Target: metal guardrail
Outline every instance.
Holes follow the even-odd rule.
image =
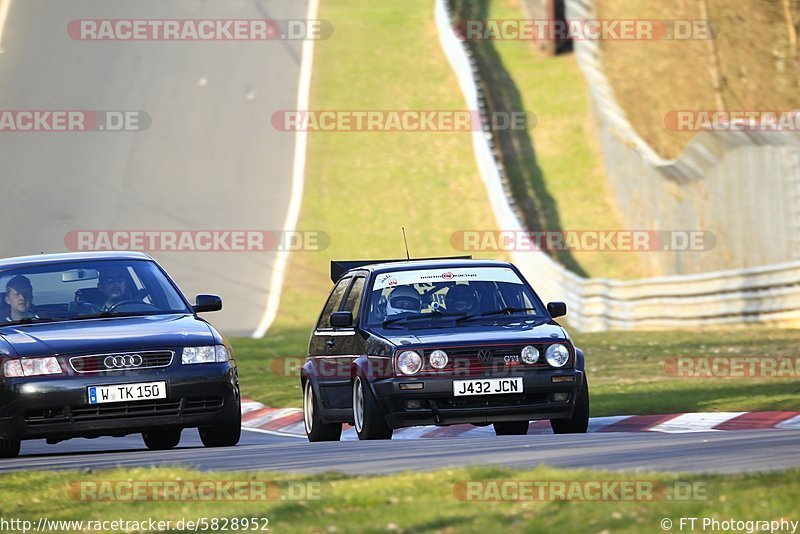
[[[570,308],[568,319],[570,325],[581,331],[602,331],[614,329],[660,329],[726,325],[741,326],[753,323],[767,323],[779,326],[800,326],[800,260],[758,267],[685,275],[678,275],[627,281],[584,278],[569,271],[542,252],[515,252],[511,257],[545,300],[565,300]],[[441,45],[456,75],[465,98],[468,109],[478,109],[485,113],[484,99],[475,78],[478,69],[468,50],[455,34],[445,0],[436,0],[435,17]],[[510,194],[503,184],[498,162],[493,152],[491,134],[477,131],[472,134],[473,147],[478,167],[499,227],[505,230],[524,231],[511,206]]]

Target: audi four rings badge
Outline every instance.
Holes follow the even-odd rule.
[[[124,368],[141,366],[143,362],[143,358],[138,354],[125,354],[127,355],[107,356],[104,360],[105,368]]]

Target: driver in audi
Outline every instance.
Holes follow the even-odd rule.
[[[99,310],[101,312],[109,311],[117,304],[125,300],[131,300],[128,290],[128,278],[124,269],[118,268],[110,268],[99,273],[98,288],[102,296],[103,301]]]

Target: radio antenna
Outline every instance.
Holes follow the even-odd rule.
[[[401,227],[403,235],[404,242],[406,254],[407,256],[407,260],[410,260],[410,256],[409,254],[406,236],[405,229],[404,227]]]

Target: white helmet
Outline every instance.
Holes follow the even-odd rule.
[[[386,317],[408,312],[417,313],[421,312],[422,302],[419,293],[413,288],[409,286],[400,286],[393,289],[389,295],[386,307]]]

